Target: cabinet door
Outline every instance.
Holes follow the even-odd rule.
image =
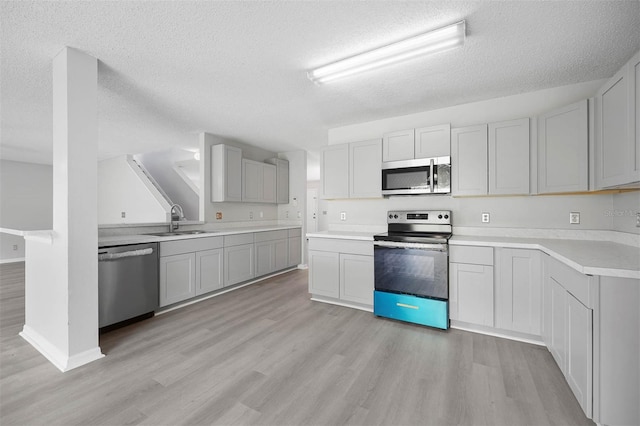
[[[592,409],[592,390],[593,342],[593,319],[592,312],[569,293],[567,293],[566,300],[566,368],[565,375],[572,390],[586,415],[591,419]]]
[[[263,242],[255,243],[255,275],[260,276],[268,274],[274,271],[274,249],[272,241],[265,241]]]
[[[450,156],[451,135],[450,124],[446,124],[444,125],[432,126],[415,129],[415,158],[426,158],[433,157]]]
[[[310,250],[309,253],[309,293],[316,295],[335,298],[339,298],[340,292],[340,272],[339,253]]]
[[[538,193],[548,193],[588,191],[588,101],[584,100],[579,102],[563,107],[540,116],[538,120],[539,129],[538,134]]]
[[[381,139],[358,142],[349,144],[350,156],[349,180],[350,184],[350,198],[366,198],[381,197],[381,173],[382,151]]]
[[[629,114],[630,136],[631,134],[630,147],[631,151],[629,155],[630,166],[631,172],[629,180],[631,182],[640,181],[640,51],[631,59],[628,65],[629,84],[630,88],[629,93],[629,105],[628,110]]]
[[[497,123],[488,124],[488,155],[489,185],[488,190],[489,194],[529,194],[529,163],[529,145],[530,139],[529,118],[520,119]]]
[[[301,262],[301,237],[293,237],[288,239],[288,266],[298,266]]]
[[[541,293],[542,295],[540,252],[536,250],[510,249],[497,249],[498,256],[499,274],[496,283],[496,327],[535,335],[541,335]]]
[[[223,253],[223,249],[213,249],[204,251],[196,252],[196,295],[199,295],[219,289],[223,287],[223,261],[224,257]]]
[[[254,244],[245,244],[247,245],[242,245],[224,248],[224,277],[225,275],[224,285],[228,286],[254,278]]]
[[[289,161],[279,159],[276,164],[277,168],[277,179],[276,177],[277,184],[276,195],[278,204],[289,204]]]
[[[628,93],[629,89],[627,70],[623,68],[601,88],[596,97],[597,132],[596,139],[596,187],[603,188],[628,183],[629,127]]]
[[[462,128],[451,129],[451,156],[452,166],[451,170],[452,186],[452,191],[453,195],[486,195],[488,186],[487,139],[487,125],[482,125]]]
[[[566,302],[567,293],[563,287],[554,279],[550,276],[550,297],[551,301],[550,334],[550,344],[549,349],[559,367],[564,374],[566,370],[566,340],[565,317]]]
[[[383,157],[382,161],[386,162],[390,161],[407,160],[414,158],[414,148],[415,144],[414,133],[414,129],[409,129],[388,133],[383,135]]]
[[[195,253],[189,253],[171,256],[160,257],[160,296],[159,305],[162,307],[188,299],[195,296],[196,268],[196,258]]]
[[[493,285],[493,267],[489,266],[451,263],[450,268],[450,318],[456,320],[479,325],[494,326]]]
[[[340,254],[340,298],[343,300],[369,305],[373,305],[374,281],[374,269],[373,256],[369,256],[349,254]]]
[[[238,201],[242,201],[242,153],[241,149],[231,146],[221,144],[211,146],[211,196],[213,202]]]
[[[333,145],[323,148],[321,152],[321,197],[324,199],[349,198],[349,144],[342,144],[340,145]]]
[[[260,201],[267,203],[276,203],[277,179],[277,171],[275,166],[268,164],[261,164],[262,167],[261,182],[262,187],[261,194],[262,195]]]
[[[260,202],[262,199],[262,176],[263,172],[262,165],[257,162],[245,159],[242,159],[242,201],[247,202]]]
[[[287,268],[288,264],[288,239],[283,239],[281,240],[277,240],[273,242],[273,247],[274,271],[278,271]]]

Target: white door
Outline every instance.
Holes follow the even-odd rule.
[[[308,188],[307,191],[307,225],[306,232],[316,232],[318,229],[318,188]]]

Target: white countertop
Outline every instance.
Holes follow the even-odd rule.
[[[540,250],[583,274],[640,279],[640,248],[633,246],[608,241],[586,240],[576,240],[548,238],[529,238],[515,237],[454,235],[449,241],[449,245],[481,246],[530,249]],[[306,234],[308,238],[329,238],[371,241],[376,233],[372,232],[324,231]]]
[[[306,236],[308,238],[328,238],[345,239],[352,240],[373,241],[373,236],[378,233],[372,232],[363,232],[341,231],[318,231],[320,232],[307,233]]]
[[[474,236],[454,235],[449,241],[449,245],[484,246],[529,249],[538,249],[571,267],[581,273],[585,274],[640,279],[640,248],[607,241],[579,240],[500,237]]]
[[[241,228],[231,228],[227,230],[218,230],[206,231],[206,233],[169,236],[165,236],[161,237],[157,236],[142,234],[123,235],[113,236],[105,236],[99,237],[99,247],[105,247],[132,244],[139,244],[153,242],[158,242],[198,238],[212,237],[237,234],[292,229],[301,227],[298,225],[276,225],[274,226],[261,226]]]

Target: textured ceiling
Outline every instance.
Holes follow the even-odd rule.
[[[197,148],[198,132],[206,131],[278,152],[299,149],[313,149],[326,144],[328,128],[611,76],[640,46],[640,1],[588,2],[386,1],[157,2],[147,1],[115,2],[1,2],[0,50],[0,157],[20,161],[51,162],[52,124],[52,59],[65,45],[83,50],[99,59],[98,104],[100,158],[172,148]],[[467,40],[465,46],[430,58],[418,59],[319,87],[306,79],[306,70],[365,50],[461,20],[467,19]]]

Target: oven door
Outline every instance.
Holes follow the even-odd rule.
[[[375,291],[412,295],[420,297],[446,301],[448,297],[448,244],[428,244],[382,241],[374,241]]]

